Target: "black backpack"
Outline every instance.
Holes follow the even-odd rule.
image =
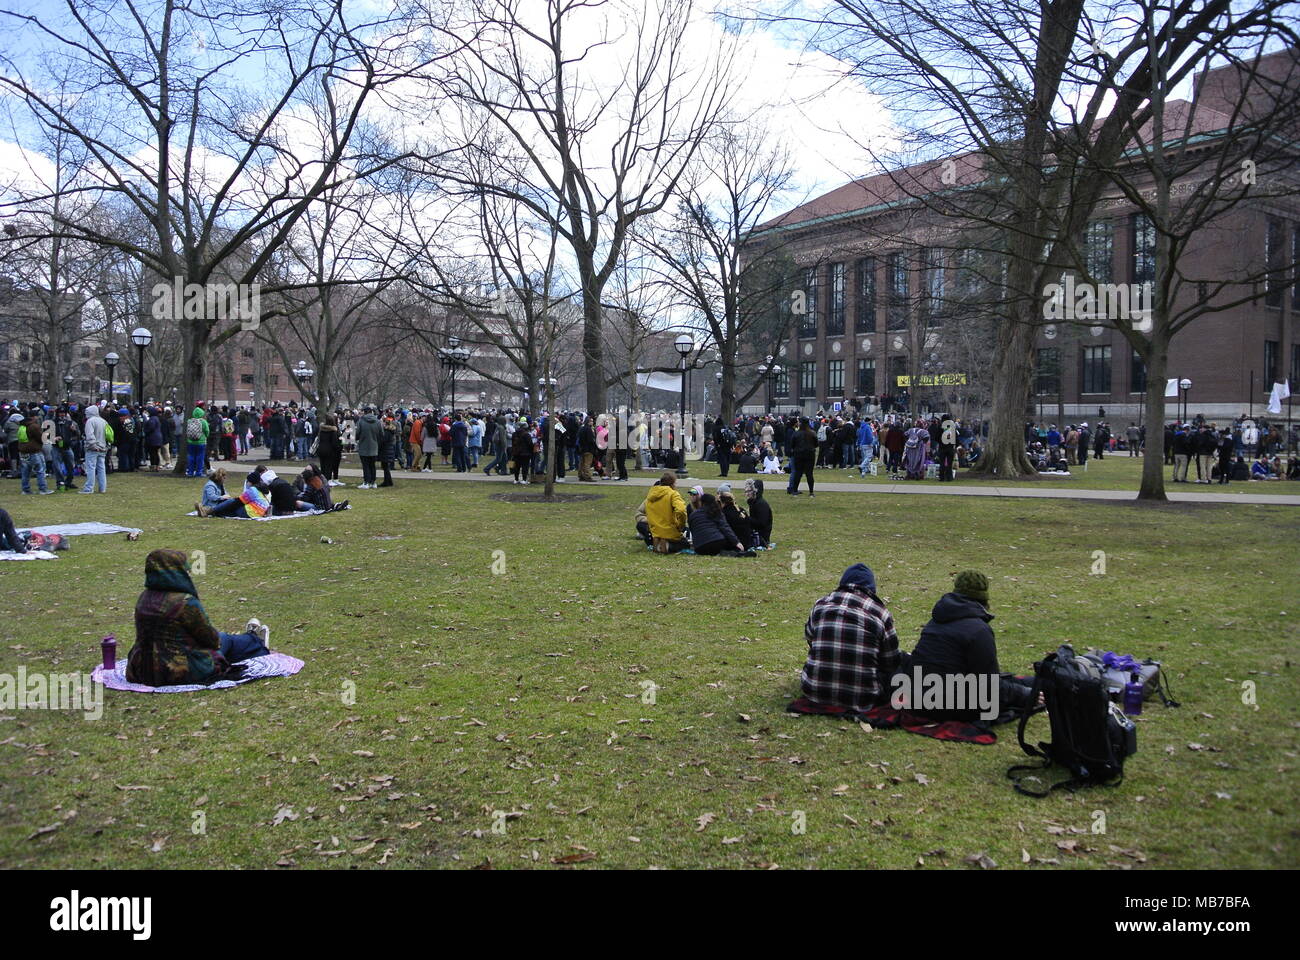
[[[1036,705],[1039,693],[1044,695],[1045,707],[1033,709],[1021,717],[1018,729],[1019,745],[1028,756],[1042,758],[1042,764],[1013,766],[1007,772],[1017,792],[1042,798],[1057,788],[1073,790],[1078,787],[1095,785],[1116,786],[1122,782],[1124,760],[1136,752],[1136,726],[1109,700],[1106,679],[1092,662],[1075,654],[1068,643],[1034,664],[1035,678],[1030,702]],[[1072,776],[1039,790],[1030,789],[1022,782],[1029,777],[1023,772],[1045,770],[1055,764],[1065,767]],[[1049,713],[1051,741],[1032,746],[1026,742],[1025,731],[1028,718],[1044,709]]]

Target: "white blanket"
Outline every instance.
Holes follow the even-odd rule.
[[[39,550],[30,550],[20,555],[11,551],[0,551],[0,561],[15,561],[44,560],[57,559],[56,554],[52,552]]]
[[[80,523],[62,524],[19,529],[19,533],[39,533],[47,535],[60,534],[64,536],[91,535],[96,535],[120,533],[141,533],[139,529],[92,521]]]

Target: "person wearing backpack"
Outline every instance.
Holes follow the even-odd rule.
[[[210,428],[202,407],[197,405],[186,422],[185,433],[187,448],[186,477],[201,477],[206,475],[206,448],[210,432]]]

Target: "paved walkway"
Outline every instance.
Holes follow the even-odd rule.
[[[1075,488],[1037,488],[963,484],[959,481],[940,485],[925,483],[852,483],[823,481],[819,475],[816,481],[817,491],[875,494],[897,494],[1010,498],[1031,498],[1130,501],[1136,501],[1136,492],[1131,490],[1095,490]],[[1166,493],[1171,502],[1261,504],[1300,506],[1300,495],[1268,494],[1223,494],[1206,491],[1170,491]],[[457,473],[445,467],[428,473],[393,471],[394,480],[423,480],[511,484],[510,477],[486,477],[480,469],[465,473]],[[786,475],[733,475],[727,479],[738,489],[743,488],[744,480],[752,476],[765,481],[766,492],[770,495],[781,494],[787,479]],[[621,482],[605,481],[582,483],[572,472],[560,487],[565,490],[621,486]],[[681,490],[699,482],[711,491],[721,481],[717,477],[706,479],[689,477],[678,481]],[[626,486],[649,487],[655,483],[655,477],[629,477]],[[339,471],[340,477],[359,478],[363,472],[357,468],[344,468]]]

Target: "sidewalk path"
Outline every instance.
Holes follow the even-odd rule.
[[[964,485],[959,481],[939,486],[924,484],[863,484],[823,481],[819,478],[816,483],[817,491],[834,492],[1011,498],[1034,498],[1127,501],[1136,501],[1136,492],[1129,490],[1095,490],[1071,488],[1050,489],[1008,488],[986,485]],[[1170,502],[1284,505],[1300,506],[1300,495],[1222,494],[1207,492],[1167,492]],[[393,471],[394,480],[427,480],[510,484],[510,477],[486,477],[480,469],[465,474],[443,469],[428,473]],[[782,494],[785,475],[746,475],[732,475],[728,479],[740,490],[746,478],[764,479],[767,493],[774,496]],[[608,481],[582,483],[572,473],[560,488],[566,490],[622,486],[622,482]],[[710,488],[720,483],[719,478],[704,479],[690,477],[678,480],[678,487],[684,489],[698,483]],[[625,485],[635,487],[651,487],[656,479],[647,477],[631,477]],[[340,477],[359,478],[363,474],[358,468],[343,468],[339,472]],[[356,488],[351,483],[347,489]]]

